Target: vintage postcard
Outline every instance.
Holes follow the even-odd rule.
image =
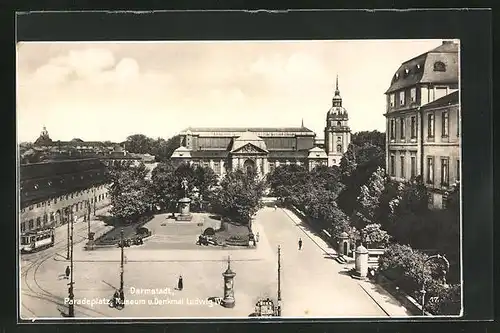
[[[458,317],[462,315],[461,186],[460,40],[401,40],[234,41],[118,42],[20,42],[17,46],[17,124],[19,176],[19,316],[26,320],[69,318],[88,319],[140,319],[281,317],[286,318],[359,318]]]

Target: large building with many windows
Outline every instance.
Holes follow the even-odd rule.
[[[386,92],[387,99],[386,118],[386,168],[391,177],[398,180],[407,180],[420,175],[429,189],[429,202],[431,207],[441,208],[444,196],[451,185],[460,179],[460,108],[458,87],[459,83],[459,65],[458,44],[451,41],[444,41],[440,46],[405,62],[401,65],[392,78],[390,87]]]
[[[180,133],[180,147],[174,151],[171,157],[174,161],[200,165],[212,168],[217,175],[222,176],[229,170],[234,170],[240,168],[246,171],[252,170],[263,177],[279,165],[295,164],[302,165],[309,169],[322,165],[332,166],[338,165],[351,140],[351,132],[348,122],[349,118],[347,111],[342,104],[337,78],[336,87],[331,106],[326,115],[326,125],[324,131],[324,138],[318,139],[313,131],[303,125],[295,128],[188,128]]]
[[[85,159],[53,162],[49,162],[21,165],[19,170],[20,184],[20,232],[30,231],[52,227],[56,227],[67,222],[71,211],[73,211],[73,216],[80,220],[86,219],[90,208],[92,215],[97,210],[109,204],[109,200],[105,174],[106,166],[97,159]]]

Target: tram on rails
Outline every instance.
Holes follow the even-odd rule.
[[[26,232],[21,234],[20,249],[20,253],[31,253],[35,252],[54,246],[55,239],[54,230],[53,228],[43,229],[45,230],[32,231]]]

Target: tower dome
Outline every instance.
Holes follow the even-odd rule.
[[[336,87],[334,95],[332,99],[332,106],[329,110],[327,116],[329,119],[338,117],[345,118],[347,115],[347,111],[342,105],[342,98],[340,94],[338,83],[338,76],[337,74],[336,81]]]

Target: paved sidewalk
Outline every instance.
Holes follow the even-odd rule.
[[[359,281],[358,283],[365,293],[390,317],[406,317],[412,315],[405,307],[384,289],[380,286],[369,281]],[[314,234],[304,225],[305,223],[293,212],[287,209],[283,208],[283,210],[294,224],[309,238],[328,256],[335,257],[337,254],[335,250],[325,241],[320,237]],[[343,266],[344,270],[354,267],[354,265],[349,263],[342,265],[332,260],[333,265]]]

